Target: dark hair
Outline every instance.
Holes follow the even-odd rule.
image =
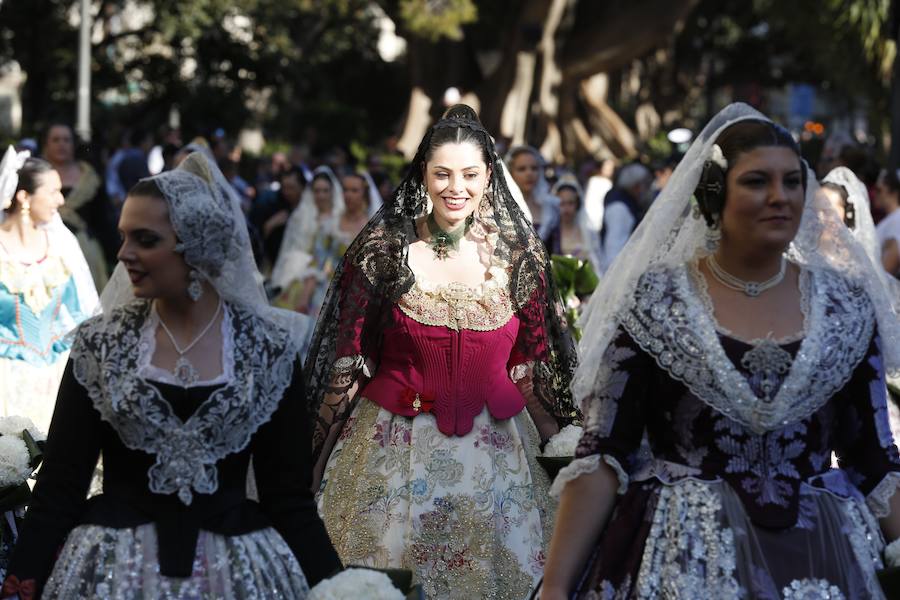
[[[369,186],[369,182],[366,177],[359,173],[353,172],[349,172],[342,177],[352,177],[356,178],[363,183],[364,186],[367,190]]]
[[[887,169],[883,171],[882,177],[882,181],[891,193],[900,193],[900,176],[898,176],[898,172],[892,169]]]
[[[484,162],[489,168],[493,161],[488,147],[487,147],[481,134],[484,130],[476,112],[470,106],[463,104],[457,104],[447,109],[439,122],[435,124],[433,133],[424,155],[425,162],[429,161],[437,148],[448,143],[471,143],[481,150]]]
[[[128,193],[129,196],[139,196],[159,198],[165,201],[165,197],[155,181],[152,179],[143,179],[138,181],[135,185],[131,187]]]
[[[729,126],[718,136],[716,143],[720,148],[730,168],[741,154],[763,147],[782,147],[789,148],[797,155],[800,165],[803,190],[807,188],[807,172],[799,147],[789,132],[778,124],[768,121],[754,119],[741,121]],[[724,208],[727,193],[726,178],[727,172],[716,163],[708,159],[704,164],[700,179],[694,193],[701,213],[711,227]]]
[[[519,156],[523,154],[528,154],[534,157],[539,163],[542,162],[542,158],[538,152],[533,148],[529,146],[525,145],[515,146],[510,152],[509,155],[509,159],[510,163],[516,159]]]
[[[855,214],[854,205],[849,200],[849,194],[846,188],[842,185],[831,182],[823,182],[820,187],[823,189],[827,189],[835,192],[840,196],[844,210],[844,222],[846,226],[852,229],[855,229]]]
[[[315,174],[310,182],[311,187],[316,181],[321,180],[326,181],[332,189],[332,193],[334,190],[334,186],[331,178],[326,172],[320,172]]]
[[[18,181],[10,206],[6,209],[9,214],[17,210],[18,201],[16,198],[17,191],[23,190],[29,194],[34,194],[40,185],[39,178],[49,172],[54,170],[50,163],[42,159],[34,157],[29,157],[25,161],[22,167],[17,171]]]
[[[558,197],[559,192],[565,189],[571,190],[575,193],[576,203],[576,210],[580,210],[582,205],[582,199],[578,189],[573,183],[565,182],[558,185],[556,189],[557,195]]]
[[[302,169],[298,166],[292,166],[282,171],[278,175],[278,180],[280,181],[287,177],[296,177],[302,188],[306,186],[306,180],[305,175]]]
[[[52,128],[61,127],[68,129],[72,137],[73,143],[77,142],[74,129],[69,123],[62,121],[50,121],[44,129],[41,136],[41,151],[45,149]]]

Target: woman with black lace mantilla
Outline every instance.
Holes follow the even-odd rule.
[[[544,247],[509,191],[491,139],[470,107],[455,106],[426,133],[405,182],[353,242],[337,271],[319,319],[306,367],[317,422],[314,456],[322,476],[319,507],[336,548],[344,563],[410,569],[431,598],[526,598],[541,572],[551,517],[547,494],[549,480],[535,460],[540,444],[575,416],[568,389],[575,362],[574,346],[566,327]]]
[[[591,300],[573,390],[582,405],[586,426],[574,460],[553,483],[560,501],[541,600],[577,598],[674,598],[855,599],[884,598],[875,570],[898,561],[900,535],[900,461],[887,419],[885,372],[900,369],[898,311],[863,249],[835,215],[815,205],[816,186],[790,133],[744,104],[726,107],[704,129]],[[830,468],[833,450],[842,468]]]
[[[191,154],[179,168],[139,182],[130,192],[118,224],[123,240],[119,255],[120,264],[101,298],[105,314],[87,321],[78,331],[51,424],[44,461],[1,596],[64,598],[306,598],[308,586],[341,568],[311,496],[310,433],[298,355],[306,324],[303,317],[268,307],[256,272],[239,200],[216,166],[200,153]],[[103,452],[103,494],[84,501],[99,453]],[[248,501],[245,492],[251,455],[260,503]]]

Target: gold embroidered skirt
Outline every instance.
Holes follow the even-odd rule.
[[[359,401],[328,460],[319,497],[319,509],[334,544],[344,564],[412,570],[416,583],[422,583],[428,598],[459,599],[524,600],[543,572],[545,547],[552,528],[552,509],[548,495],[549,479],[534,459],[540,438],[529,416],[524,411],[512,419],[496,420],[485,409],[475,420],[473,430],[463,437],[448,437],[438,431],[433,415],[422,414],[414,418],[398,416],[363,398]]]

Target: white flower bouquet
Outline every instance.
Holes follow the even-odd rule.
[[[574,456],[577,445],[583,433],[583,428],[576,425],[567,425],[547,442],[543,452],[543,456],[548,457],[570,457]]]
[[[550,438],[546,444],[542,455],[536,458],[547,472],[552,480],[560,470],[571,462],[574,457],[575,451],[584,429],[576,425],[567,425],[559,432]]]
[[[42,456],[42,445],[45,437],[36,427],[30,419],[16,416],[0,417],[0,514],[0,553],[0,572],[5,573],[7,563],[17,536],[17,529],[31,496],[30,488],[27,482],[40,463]]]
[[[366,598],[368,600],[405,600],[404,594],[394,586],[390,578],[384,573],[370,569],[358,568],[351,568],[341,572],[334,576],[319,583],[310,591],[309,600],[345,600]]]

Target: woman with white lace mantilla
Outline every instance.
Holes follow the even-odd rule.
[[[309,585],[341,568],[316,509],[310,489],[310,434],[298,359],[306,322],[303,316],[270,308],[259,285],[240,202],[216,166],[200,153],[193,153],[177,169],[140,181],[130,192],[118,224],[123,241],[119,254],[120,263],[101,299],[105,314],[86,321],[78,331],[52,420],[43,464],[1,596],[69,598],[306,598]],[[84,500],[99,453],[104,459],[103,494]],[[245,493],[251,456],[260,502],[248,501]]]
[[[553,483],[560,503],[540,598],[544,600],[567,598],[885,598],[875,571],[897,560],[900,532],[900,462],[887,419],[885,371],[900,369],[900,347],[889,341],[900,339],[896,308],[862,247],[832,212],[816,209],[816,187],[790,134],[747,105],[732,104],[716,116],[702,132],[591,300],[573,390],[582,405],[586,426],[574,460]],[[830,468],[833,450],[842,468]]]
[[[351,245],[338,268],[317,325],[306,368],[317,426],[315,434],[317,469],[323,471],[319,508],[338,553],[346,564],[410,569],[430,599],[525,599],[540,576],[552,518],[548,496],[549,480],[535,459],[540,444],[575,416],[568,389],[576,358],[543,245],[507,187],[492,141],[470,107],[455,106],[425,134],[405,181]]]

